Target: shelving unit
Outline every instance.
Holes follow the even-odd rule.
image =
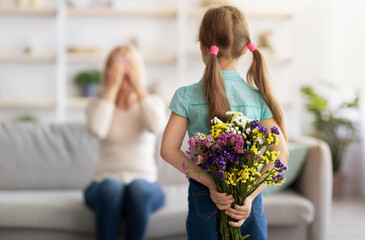
[[[39,9],[35,8],[30,9],[26,8],[22,9],[23,8],[7,7],[0,7],[0,17],[1,15],[18,16],[46,16],[51,17],[56,15],[57,11],[56,9],[52,9],[40,8]]]
[[[177,13],[176,10],[163,10],[135,9],[122,9],[100,8],[93,8],[89,9],[81,10],[70,8],[68,8],[67,13],[69,16],[88,17],[126,17],[155,18],[176,18]]]
[[[24,54],[9,54],[5,55],[0,55],[0,63],[54,63],[56,60],[56,55],[42,55]]]
[[[56,103],[56,101],[54,100],[48,99],[44,99],[24,100],[14,100],[8,99],[10,100],[0,100],[0,108],[5,109],[47,109],[54,108]]]
[[[68,63],[103,63],[106,58],[107,57],[101,54],[69,54],[68,53],[67,58]],[[146,63],[153,64],[172,64],[176,63],[177,59],[176,56],[172,55],[163,55],[159,54],[154,55],[150,54],[151,55],[147,55],[143,56],[143,58]]]
[[[105,54],[97,53],[93,54],[83,53],[67,53],[67,27],[73,19],[80,18],[88,19],[93,18],[95,22],[100,18],[121,18],[125,19],[130,18],[147,18],[158,19],[176,22],[177,36],[177,42],[171,43],[176,46],[174,52],[169,53],[145,54],[144,59],[147,64],[156,64],[167,65],[176,67],[178,85],[183,84],[183,80],[186,79],[187,66],[188,62],[201,61],[201,57],[193,54],[189,54],[186,43],[186,34],[189,27],[188,20],[201,18],[207,9],[203,7],[193,9],[189,7],[186,0],[176,0],[176,9],[150,9],[146,8],[134,9],[120,9],[104,8],[76,9],[68,7],[65,0],[57,0],[55,8],[41,9],[30,9],[8,8],[0,7],[0,18],[5,16],[41,18],[45,18],[45,21],[49,21],[49,18],[55,20],[57,38],[56,49],[55,53],[45,54],[0,54],[0,64],[9,63],[14,64],[21,63],[54,64],[56,68],[55,85],[56,91],[54,99],[17,100],[5,99],[0,99],[0,109],[46,109],[55,111],[56,118],[59,122],[65,120],[66,109],[84,109],[90,99],[82,97],[68,97],[67,92],[67,68],[73,64],[94,64],[103,63],[105,59]],[[287,20],[292,18],[292,14],[288,12],[247,12],[248,18],[258,20]],[[282,65],[291,63],[292,59],[288,58],[274,58],[268,58],[269,64]],[[283,104],[287,106],[288,102]]]
[[[5,109],[46,109],[44,110],[55,108],[56,106],[57,101],[53,99],[45,99],[23,100],[14,100],[8,99],[10,100],[0,100],[0,108]],[[67,98],[66,101],[67,108],[74,109],[82,109],[86,107],[90,99],[85,97],[79,97],[77,98]]]

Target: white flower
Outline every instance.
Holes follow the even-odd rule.
[[[251,142],[250,141],[246,141],[247,146],[248,145],[251,145]]]
[[[207,139],[207,136],[206,135],[202,133],[198,133],[197,137],[199,141],[200,140],[201,141]]]
[[[215,125],[221,123],[223,123],[221,120],[216,117],[214,117],[211,121],[211,123]]]

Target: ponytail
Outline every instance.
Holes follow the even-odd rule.
[[[217,117],[225,122],[226,120],[226,111],[230,110],[229,102],[226,95],[224,81],[220,66],[218,61],[218,57],[214,54],[210,54],[206,65],[203,77],[203,84],[204,94],[205,98],[209,105],[209,112],[210,114],[209,119],[212,119],[213,117]]]
[[[248,84],[253,85],[251,86],[256,86],[261,93],[265,101],[272,113],[286,140],[287,140],[286,129],[285,130],[284,117],[283,111],[278,101],[275,97],[269,74],[269,72],[266,61],[261,53],[257,48],[252,52],[253,56],[253,60],[251,65],[248,71],[246,76]]]

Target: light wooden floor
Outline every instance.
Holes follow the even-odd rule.
[[[329,240],[365,240],[365,199],[341,199],[339,200],[334,200],[332,208],[331,225]]]

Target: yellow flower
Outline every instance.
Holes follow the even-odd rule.
[[[256,177],[260,178],[261,177],[261,173],[259,172],[255,172]]]
[[[255,154],[257,157],[260,153],[255,146],[252,146],[251,148],[251,152]]]

